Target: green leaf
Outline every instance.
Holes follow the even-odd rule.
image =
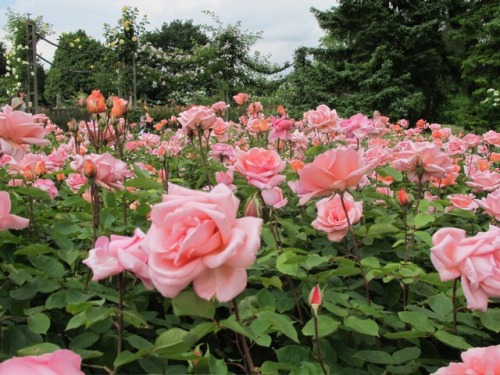
[[[66,293],[62,291],[61,291],[50,294],[45,303],[45,306],[48,310],[56,308],[61,308],[65,306],[66,306]]]
[[[195,292],[187,290],[178,294],[172,301],[173,308],[175,316],[195,316],[204,317],[209,319],[213,319],[215,315],[215,307],[213,303],[209,301],[199,298]]]
[[[403,177],[402,173],[399,171],[391,167],[381,167],[376,169],[377,173],[378,174],[383,177],[385,177],[389,176],[393,177],[395,181],[400,182],[402,181]]]
[[[416,215],[414,219],[414,223],[416,228],[420,228],[424,227],[429,224],[435,221],[435,217],[429,214],[425,213],[420,213]]]
[[[488,329],[497,333],[499,333],[500,331],[500,311],[499,309],[495,309],[489,308],[486,312],[482,313],[480,313],[480,320],[484,327]]]
[[[422,231],[415,231],[414,234],[416,238],[423,242],[430,247],[434,246],[433,245],[432,241],[432,237],[429,233]]]
[[[23,247],[16,251],[15,252],[16,255],[32,255],[50,253],[54,253],[54,249],[46,245],[40,244],[30,244],[30,245]]]
[[[28,327],[33,333],[42,334],[46,334],[51,324],[50,318],[46,315],[42,313],[39,313],[28,317],[27,324],[28,322]]]
[[[434,334],[437,339],[445,344],[450,346],[456,348],[464,350],[471,348],[471,345],[467,343],[463,337],[452,334],[443,330],[439,330]]]
[[[324,337],[329,335],[337,330],[341,322],[336,321],[332,318],[326,315],[318,315],[318,329],[319,337]],[[314,323],[314,318],[311,318],[306,324],[302,330],[302,333],[306,336],[315,336]]]
[[[210,374],[217,374],[224,375],[228,373],[227,365],[226,365],[225,361],[221,359],[217,359],[216,357],[212,356],[211,355],[209,362],[209,366]]]
[[[65,329],[66,331],[68,330],[77,328],[81,326],[85,323],[86,319],[85,315],[85,311],[83,311],[78,314],[72,317],[68,323]]]
[[[371,225],[368,230],[367,235],[376,238],[382,238],[389,234],[399,232],[398,228],[391,224],[385,223],[377,223],[372,225]]]
[[[56,279],[62,278],[65,272],[65,269],[62,263],[58,262],[57,260],[52,257],[47,256],[43,255],[29,255],[29,259],[33,266],[42,270],[46,273],[48,277]]]
[[[383,351],[373,350],[361,350],[352,356],[358,358],[370,363],[380,364],[384,364],[386,365],[394,363],[392,356],[388,353]]]
[[[276,261],[276,267],[281,273],[293,276],[297,275],[298,268],[301,261],[296,259],[297,255],[291,252],[286,252],[279,255]],[[303,261],[306,257],[301,257]]]
[[[260,368],[262,375],[275,375],[283,372],[284,371],[289,372],[297,367],[293,364],[279,362],[265,361]]]
[[[375,257],[366,257],[368,258],[364,258],[361,260],[361,264],[366,267],[373,268],[378,268],[380,267],[380,263],[378,259]]]
[[[374,320],[368,319],[361,319],[355,316],[348,316],[344,321],[344,325],[349,328],[357,332],[368,335],[373,336],[377,336],[380,334],[378,333],[379,329],[378,325]]]
[[[47,201],[51,201],[51,199],[49,195],[46,191],[33,187],[25,186],[21,187],[13,187],[12,190],[21,195],[27,196],[31,196],[34,199],[39,199]]]
[[[84,349],[88,348],[93,345],[93,344],[99,340],[99,335],[93,332],[87,331],[73,338],[70,343],[69,347],[71,350],[78,349]]]
[[[257,318],[268,322],[279,332],[285,335],[294,341],[298,343],[299,342],[296,329],[295,328],[292,321],[287,317],[289,316],[269,311],[263,311],[258,313],[257,314]]]
[[[155,179],[149,178],[137,178],[133,179],[130,179],[126,180],[124,184],[126,187],[130,187],[141,188],[147,190],[153,189],[158,190],[162,190],[164,186],[160,183],[158,183]]]
[[[26,356],[30,355],[35,356],[47,353],[50,353],[55,351],[61,349],[59,346],[52,343],[41,343],[28,347],[27,347],[17,350],[17,354],[21,356]]]
[[[247,337],[252,340],[254,340],[254,334],[250,328],[237,321],[233,319],[226,319],[219,322],[219,326],[222,328],[226,328],[243,335]]]
[[[384,337],[391,339],[399,339],[403,338],[406,339],[411,339],[418,338],[426,336],[425,332],[415,330],[411,330],[409,331],[391,332],[384,334]]]
[[[398,313],[399,318],[404,322],[410,324],[414,328],[419,331],[427,332],[431,332],[431,333],[435,331],[435,329],[428,317],[416,312],[404,311]]]
[[[113,364],[115,368],[117,368],[128,363],[135,361],[143,357],[149,353],[150,349],[146,348],[142,349],[135,353],[130,352],[129,350],[125,350],[120,353],[116,358]]]
[[[453,310],[453,305],[450,298],[443,294],[444,293],[440,293],[429,297],[428,301],[429,305],[433,311],[442,316],[445,317],[450,314]]]
[[[420,348],[416,347],[408,347],[395,352],[392,355],[395,364],[402,364],[411,360],[419,359],[421,352]]]

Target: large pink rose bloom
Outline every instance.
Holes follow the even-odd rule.
[[[481,232],[473,237],[465,238],[465,233],[462,229],[448,228],[443,228],[434,234],[433,239],[434,246],[431,250],[431,260],[438,271],[442,280],[446,281],[461,276],[461,284],[469,309],[487,311],[489,297],[500,297],[500,228],[491,225],[487,232]]]
[[[467,181],[465,185],[472,187],[474,191],[482,191],[491,192],[496,190],[500,188],[500,173],[494,171],[487,170],[483,171],[476,171],[472,173],[470,177],[471,177],[472,181]]]
[[[99,237],[96,241],[94,249],[89,251],[89,256],[82,262],[93,270],[93,280],[97,281],[119,273],[124,270],[129,271],[141,279],[148,290],[153,288],[149,275],[149,270],[147,265],[148,255],[141,247],[142,241],[145,235],[140,229],[136,229],[133,237],[115,235],[111,235],[109,240],[106,236]]]
[[[249,184],[260,189],[269,189],[280,184],[285,180],[285,176],[278,174],[286,168],[286,162],[282,160],[277,152],[273,150],[268,150],[261,148],[251,148],[249,151],[235,150],[235,160],[234,169],[246,178]]]
[[[9,229],[13,229],[17,230],[25,228],[29,225],[29,220],[16,215],[10,214],[11,206],[11,202],[10,198],[9,193],[4,191],[0,191],[0,231],[4,231]]]
[[[126,163],[121,160],[115,158],[107,152],[102,154],[93,154],[83,157],[79,155],[75,155],[74,159],[70,164],[71,168],[84,176],[84,163],[85,159],[89,159],[95,164],[97,173],[94,179],[97,185],[101,186],[107,189],[111,189],[114,188],[122,190],[124,189],[123,183],[125,177],[129,176],[129,172]]]
[[[301,198],[298,204],[303,204],[313,197],[318,196],[329,196],[335,193],[339,193],[343,192],[347,189],[356,187],[362,180],[366,173],[377,166],[378,160],[367,162],[365,158],[363,148],[357,151],[351,147],[340,147],[326,152],[317,156],[313,162],[307,164],[301,169],[298,172],[300,179],[300,186]]]
[[[445,153],[440,150],[439,146],[429,142],[415,142],[409,141],[400,143],[400,151],[394,154],[393,166],[398,170],[408,172],[408,180],[412,182],[418,182],[420,177],[422,182],[428,181],[431,177],[440,178],[445,177],[448,173],[452,173],[454,168],[450,157]]]
[[[82,360],[80,356],[70,350],[62,349],[51,353],[48,353],[36,356],[14,357],[5,361],[0,364],[0,375],[12,375],[14,374],[21,375],[85,375],[83,371],[81,371],[81,364]]]
[[[34,121],[33,115],[20,111],[13,111],[9,105],[3,106],[3,112],[0,112],[0,154],[9,154],[16,160],[21,160],[26,152],[24,145],[34,144],[43,145],[50,144],[49,140],[43,139],[45,134],[42,126]]]
[[[461,357],[464,363],[450,363],[449,366],[438,369],[433,375],[467,375],[500,374],[500,345],[481,348],[471,348],[461,354]]]
[[[216,117],[215,112],[211,108],[203,106],[194,106],[189,109],[180,113],[178,119],[179,123],[181,124],[184,131],[191,130],[198,130],[196,129],[206,130],[215,126],[216,124]]]
[[[317,202],[316,205],[318,212],[317,218],[312,222],[312,226],[316,229],[326,232],[329,240],[335,242],[340,242],[347,234],[349,230],[349,223],[352,225],[358,222],[362,216],[363,209],[362,206],[362,202],[355,202],[353,198],[349,193],[344,193],[344,204],[347,211],[347,215],[342,204],[341,195],[337,194],[332,198],[325,198]]]
[[[174,184],[169,184],[169,194],[164,196],[163,202],[155,205],[151,212],[152,224],[144,240],[144,247],[149,254],[150,279],[163,296],[173,298],[193,281],[194,291],[202,298],[208,300],[215,296],[218,301],[225,302],[234,298],[245,289],[247,281],[246,268],[254,263],[260,244],[260,236],[262,225],[262,219],[252,217],[236,218],[239,201],[225,184],[220,184],[208,193],[184,188]]]
[[[277,118],[271,116],[272,130],[269,132],[268,139],[271,143],[272,142],[278,139],[285,140],[290,140],[292,137],[291,133],[293,129],[293,122],[285,117]]]
[[[340,119],[337,114],[336,110],[332,110],[326,105],[322,104],[315,109],[317,110],[310,110],[304,114],[304,120],[310,128],[315,129],[321,132],[327,133],[335,131],[337,132],[341,130],[340,125]]]
[[[475,202],[479,205],[478,206],[482,208],[486,214],[494,218],[498,221],[500,221],[500,189],[496,190],[480,200],[475,198]]]

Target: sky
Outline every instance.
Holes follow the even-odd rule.
[[[319,28],[316,18],[310,11],[311,7],[326,11],[337,4],[335,0],[198,0],[130,0],[126,1],[110,0],[0,0],[0,40],[4,40],[6,19],[5,12],[8,8],[16,12],[31,13],[31,17],[42,16],[44,21],[52,25],[54,33],[46,38],[55,43],[63,32],[74,32],[82,28],[90,37],[103,41],[104,22],[116,27],[123,6],[139,8],[139,18],[146,16],[149,22],[146,26],[147,31],[159,30],[164,23],[169,23],[174,20],[193,20],[193,24],[204,24],[217,26],[211,17],[202,11],[212,11],[224,25],[241,23],[241,30],[254,33],[261,32],[263,37],[256,42],[252,49],[258,51],[272,62],[280,65],[287,61],[292,62],[294,50],[302,46],[310,47],[317,46],[325,33]],[[37,46],[37,52],[51,62],[55,47],[41,40]]]

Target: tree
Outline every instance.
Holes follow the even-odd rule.
[[[341,0],[338,6],[324,11],[313,8],[311,10],[316,17],[320,26],[327,33],[318,48],[300,49],[296,52],[295,70],[289,78],[296,88],[298,103],[306,109],[321,102],[337,108],[344,117],[360,111],[367,113],[377,109],[396,119],[406,112],[411,113],[413,119],[423,116],[430,117],[438,111],[442,102],[440,98],[440,89],[444,50],[444,43],[441,37],[440,30],[445,13],[443,3],[438,1],[431,2],[426,0],[404,1],[375,0],[353,1]]]
[[[92,89],[98,88],[104,93],[110,94],[116,91],[113,85],[113,79],[116,76],[112,73],[113,67],[110,60],[109,51],[98,41],[90,37],[82,30],[77,30],[79,31],[62,34],[58,41],[58,47],[54,53],[54,57],[47,75],[46,87],[44,92],[47,102],[51,105],[56,105],[58,101],[66,101],[74,98],[75,94],[78,92],[90,93]]]

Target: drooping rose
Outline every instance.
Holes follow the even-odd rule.
[[[82,358],[71,350],[61,349],[50,353],[48,353],[36,356],[14,357],[0,363],[0,375],[12,375],[14,374],[23,375],[85,375],[81,368]]]
[[[352,225],[356,223],[361,219],[363,212],[363,206],[362,202],[355,202],[352,196],[348,193],[344,193],[343,197],[345,208],[342,203],[342,198],[340,194],[336,194],[333,198],[325,198],[317,202],[316,205],[318,212],[317,218],[312,222],[312,226],[316,229],[326,232],[329,240],[335,242],[339,242],[346,236],[349,231],[349,223]]]
[[[267,206],[271,207],[276,209],[284,207],[288,202],[288,199],[283,197],[282,189],[277,186],[274,187],[270,189],[264,189],[261,191],[261,195],[264,202]]]
[[[328,151],[317,156],[313,162],[306,164],[303,168],[298,171],[302,195],[303,195],[298,203],[303,204],[313,197],[318,196],[329,196],[335,193],[339,193],[343,192],[347,189],[356,187],[362,180],[365,174],[371,169],[375,168],[378,161],[366,162],[363,149],[357,151],[351,147],[339,147]]]
[[[286,168],[286,162],[282,160],[278,153],[273,150],[268,150],[255,147],[247,151],[235,150],[235,160],[234,169],[243,176],[244,176],[249,184],[260,189],[268,188],[268,189],[278,185],[285,180],[285,176],[278,174]]]
[[[18,230],[27,227],[29,224],[29,220],[13,214],[10,214],[11,208],[11,202],[9,193],[4,191],[0,191],[0,231],[4,231],[10,229],[14,229]]]
[[[51,142],[44,138],[45,135],[43,127],[39,123],[35,123],[32,114],[27,113],[20,111],[13,111],[9,105],[5,105],[0,113],[0,156],[3,154],[11,155],[14,159],[18,161],[22,159],[26,152],[27,147],[31,144],[46,145]]]
[[[144,240],[144,248],[149,253],[148,263],[150,270],[150,277],[154,285],[163,296],[173,298],[193,281],[194,290],[201,298],[209,300],[213,297],[222,302],[230,301],[245,289],[247,281],[246,268],[254,263],[260,244],[260,236],[262,225],[262,219],[251,217],[236,218],[239,201],[227,186],[220,184],[209,192],[195,191],[173,184],[169,184],[168,195],[164,196],[163,201],[152,208],[151,215],[151,225]]]

